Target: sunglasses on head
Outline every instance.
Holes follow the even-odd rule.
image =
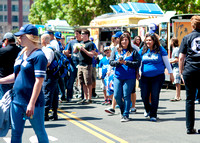
[[[81,35],[86,35],[86,33],[81,33]]]

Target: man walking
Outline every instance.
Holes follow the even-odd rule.
[[[0,48],[0,78],[5,77],[13,73],[14,69],[14,63],[16,58],[18,54],[21,50],[20,48],[16,46],[15,42],[15,38],[13,34],[9,32],[5,34],[2,41],[4,43],[5,47]],[[6,92],[13,87],[13,84],[0,84],[0,100]]]
[[[194,105],[195,97],[197,89],[200,89],[200,83],[199,85],[200,77],[200,16],[193,16],[191,19],[191,24],[193,31],[189,34],[184,37],[181,44],[179,51],[179,71],[182,78],[185,83],[186,95],[186,122],[187,134],[194,134],[197,132],[194,128],[195,113],[194,109]],[[198,132],[200,133],[200,129]]]

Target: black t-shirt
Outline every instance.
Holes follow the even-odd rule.
[[[73,53],[74,49],[74,45],[77,43],[80,43],[82,41],[79,41],[75,39],[75,40],[70,41],[67,47],[67,50],[71,51],[70,52],[72,61],[71,64],[76,65],[74,66],[78,65],[79,61],[78,53]]]
[[[187,54],[186,55],[186,57],[184,65],[183,75],[190,75],[194,73],[200,73],[200,31],[193,30],[190,34],[189,34],[184,37],[182,41],[180,46],[179,53]]]
[[[4,77],[13,73],[14,71],[14,66],[15,58],[16,60],[18,53],[22,50],[14,44],[10,44],[10,45],[5,46],[7,47],[0,48],[0,77]]]
[[[91,65],[92,63],[92,58],[88,56],[85,52],[81,51],[79,53],[79,65],[86,66],[87,65]],[[87,51],[91,51],[94,50],[94,44],[90,41],[89,40],[81,43],[85,44],[85,48]]]

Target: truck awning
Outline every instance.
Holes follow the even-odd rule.
[[[129,2],[127,3],[121,3],[117,5],[110,5],[111,9],[115,12],[113,13],[129,13],[138,14],[153,15],[162,15],[164,14],[162,10],[157,4],[151,3],[141,3],[133,2]]]

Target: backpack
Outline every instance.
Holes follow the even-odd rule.
[[[53,48],[51,47],[47,47],[53,50],[54,54],[54,58],[50,65],[47,68],[47,73],[53,74],[52,75],[56,78],[62,77],[61,78],[65,77],[68,73],[69,67],[70,67],[69,65],[70,63],[68,58],[62,53],[61,53]]]
[[[0,121],[0,137],[2,137],[6,136],[9,130],[10,126],[10,107],[12,100],[13,92],[12,88],[11,90],[8,90],[3,96],[3,97],[0,101],[0,118],[1,116]]]

